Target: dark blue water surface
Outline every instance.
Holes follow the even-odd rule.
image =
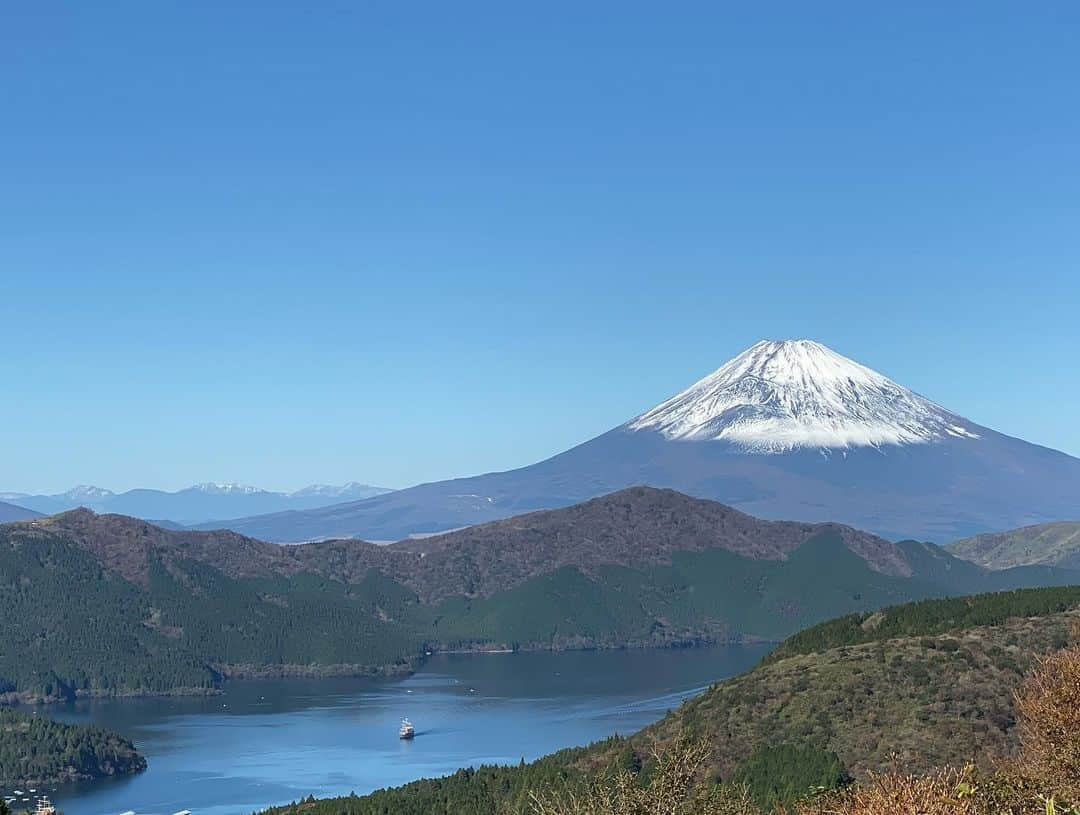
[[[748,669],[764,655],[768,646],[730,646],[690,649],[434,656],[412,677],[394,680],[348,679],[246,681],[227,683],[224,695],[204,698],[169,698],[85,701],[42,709],[43,713],[68,721],[93,722],[115,729],[134,741],[150,765],[141,776],[72,786],[49,791],[67,815],[115,815],[132,809],[140,815],[168,815],[187,808],[197,815],[235,815],[306,797],[362,793],[425,776],[443,775],[463,766],[529,760],[557,749],[638,730],[710,683]],[[400,718],[409,717],[416,725],[417,737],[412,743],[396,738]]]

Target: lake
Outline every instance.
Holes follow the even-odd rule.
[[[242,815],[303,797],[360,794],[422,777],[447,774],[462,766],[527,761],[556,750],[638,730],[712,682],[751,668],[770,646],[752,645],[682,649],[463,655],[435,655],[408,678],[238,681],[226,683],[224,695],[211,697],[90,700],[41,710],[63,721],[98,723],[131,738],[150,764],[143,775],[60,788],[49,793],[67,815],[115,815],[132,809],[140,815],[168,815],[187,808],[197,815]],[[417,727],[415,741],[400,741],[396,733],[401,717],[409,717]]]

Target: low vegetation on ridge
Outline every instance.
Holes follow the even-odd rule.
[[[847,615],[809,627],[789,637],[766,657],[766,662],[774,662],[799,654],[815,653],[829,649],[903,637],[936,635],[965,628],[996,625],[1015,618],[1042,617],[1067,611],[1080,605],[1080,585],[1008,591],[970,596],[934,599],[888,607],[877,612]]]

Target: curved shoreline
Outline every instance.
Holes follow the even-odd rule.
[[[331,678],[381,678],[409,676],[425,663],[428,657],[441,654],[510,654],[514,653],[637,650],[663,650],[731,645],[771,643],[775,640],[750,635],[733,637],[712,637],[705,635],[689,635],[664,641],[605,643],[576,638],[550,643],[532,643],[514,648],[502,643],[450,648],[432,647],[402,663],[379,666],[357,664],[301,665],[294,664],[244,665],[215,665],[211,667],[224,683],[233,680],[304,678],[308,679]],[[0,710],[22,706],[42,706],[84,699],[106,699],[171,697],[220,695],[224,689],[219,685],[215,687],[183,687],[161,690],[77,690],[71,695],[54,695],[49,697],[23,692],[0,693]]]

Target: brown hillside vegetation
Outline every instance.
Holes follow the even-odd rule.
[[[447,586],[454,586],[474,572],[480,577],[476,592],[484,596],[534,576],[572,564],[587,574],[603,563],[637,567],[670,563],[673,553],[719,549],[756,560],[782,560],[809,539],[825,531],[836,531],[847,548],[865,560],[877,572],[897,576],[911,576],[912,570],[899,548],[884,539],[843,525],[760,520],[718,502],[692,498],[674,490],[634,487],[563,509],[536,512],[419,540],[403,541],[390,547],[396,551],[418,552],[437,559],[440,569],[458,575]],[[432,597],[449,596],[449,589],[436,590]]]
[[[691,498],[674,491],[637,486],[564,509],[537,512],[446,534],[384,546],[348,539],[288,546],[267,543],[226,530],[208,532],[166,530],[141,520],[118,515],[97,515],[83,508],[15,526],[29,530],[38,529],[62,535],[92,553],[110,570],[133,582],[145,585],[152,557],[168,564],[188,560],[209,564],[231,577],[289,576],[305,571],[346,583],[360,582],[373,567],[416,592],[424,603],[458,595],[486,597],[570,565],[587,573],[604,563],[638,567],[671,562],[672,553],[720,549],[758,560],[782,560],[807,540],[825,531],[836,531],[846,546],[881,574],[908,576],[912,571],[899,548],[873,535],[841,525],[762,521],[715,502]]]
[[[1073,646],[1038,661],[1031,676],[1021,684],[1016,696],[1020,739],[1016,758],[984,772],[969,764],[962,767],[944,767],[920,775],[896,762],[889,771],[868,773],[863,781],[837,791],[814,793],[788,807],[776,807],[777,814],[800,815],[1078,815],[1072,802],[1080,802],[1080,647]],[[763,812],[753,803],[746,787],[733,784],[701,784],[712,754],[706,740],[693,741],[685,734],[663,749],[655,751],[655,770],[644,786],[630,770],[596,778],[583,789],[534,793],[533,815],[758,815]]]
[[[981,534],[959,540],[948,547],[952,554],[989,568],[1000,569],[1028,565],[1054,565],[1072,568],[1080,567],[1080,521],[1063,521],[1029,526],[1003,532]]]
[[[682,735],[705,739],[713,746],[707,761],[711,772],[725,777],[761,744],[808,743],[836,753],[852,773],[865,778],[870,771],[885,772],[897,757],[910,770],[922,773],[942,764],[961,765],[973,760],[985,767],[1013,752],[1019,743],[1012,698],[1024,675],[1038,657],[1064,645],[1077,611],[1036,618],[1013,619],[996,626],[979,627],[934,637],[906,637],[791,656],[762,666],[711,688],[635,738],[641,754],[673,744]]]

